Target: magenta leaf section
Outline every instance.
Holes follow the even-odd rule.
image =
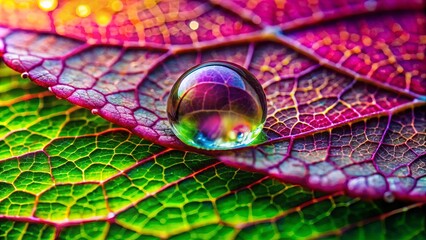
[[[351,195],[371,198],[394,197],[401,199],[426,200],[426,171],[425,167],[426,159],[426,106],[409,108],[396,114],[376,117],[335,128],[329,131],[321,132],[298,138],[294,138],[230,153],[226,156],[220,157],[223,162],[240,167],[244,166],[250,169],[254,168],[281,179],[325,191],[333,191],[340,190],[345,191]]]
[[[268,103],[268,115],[264,130],[266,139],[264,143],[231,152],[206,152],[218,157],[227,164],[265,173],[283,180],[330,192],[345,191],[350,195],[371,198],[383,197],[426,201],[426,116],[426,65],[425,61],[426,39],[426,16],[422,11],[409,9],[421,9],[425,4],[421,1],[412,1],[403,4],[399,1],[355,1],[351,3],[336,1],[315,4],[308,1],[291,1],[282,5],[267,1],[215,1],[209,2],[181,2],[176,9],[168,2],[158,4],[159,12],[131,5],[124,6],[123,12],[137,13],[134,19],[115,14],[110,24],[103,26],[76,18],[64,23],[59,16],[67,5],[63,5],[47,17],[49,24],[44,28],[32,29],[24,23],[10,22],[10,15],[0,17],[0,50],[6,63],[15,70],[26,72],[32,81],[49,89],[57,96],[84,107],[112,122],[124,126],[143,138],[167,147],[202,152],[184,145],[172,133],[166,114],[166,101],[171,87],[181,74],[193,66],[211,60],[229,61],[245,67],[257,77],[265,91]],[[123,35],[115,30],[128,25],[128,33]],[[117,21],[118,16],[129,21]]]
[[[225,40],[229,37],[241,38],[248,34],[261,30],[260,26],[252,23],[236,14],[231,14],[229,9],[219,7],[207,1],[188,0],[180,1],[123,1],[120,11],[113,8],[106,12],[107,7],[105,2],[99,1],[93,1],[86,4],[94,12],[88,17],[80,17],[76,15],[76,10],[83,2],[72,0],[60,1],[57,9],[51,12],[42,11],[36,6],[28,8],[20,8],[12,9],[6,4],[0,8],[0,24],[12,28],[35,30],[42,32],[54,33],[71,38],[82,40],[86,42],[141,46],[145,45],[161,47],[179,44],[184,45],[191,45],[197,42],[207,42],[219,39]],[[189,22],[195,19],[198,23],[197,29],[191,28]],[[107,19],[99,22],[99,18]]]
[[[425,77],[426,67],[424,55],[426,51],[425,32],[426,27],[424,13],[408,12],[403,14],[393,15],[375,15],[367,18],[357,17],[335,23],[330,23],[310,28],[310,31],[296,31],[289,36],[309,49],[308,52],[318,55],[317,57],[327,59],[330,65],[350,71],[354,76],[378,81],[392,88],[396,88],[422,96],[426,95],[426,85],[424,81]]]

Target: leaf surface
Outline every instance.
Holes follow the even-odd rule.
[[[218,239],[273,238],[366,237],[393,236],[397,234],[406,238],[421,238],[425,233],[424,203],[368,201],[347,197],[341,192],[326,194],[305,189],[296,185],[286,184],[262,175],[229,167],[208,156],[174,150],[155,145],[112,124],[86,110],[55,98],[53,94],[19,77],[0,66],[0,108],[2,113],[0,141],[2,152],[0,158],[0,238],[15,239],[121,239],[123,235],[128,239],[156,239],[163,238],[180,239],[197,238]],[[44,136],[45,140],[36,146],[21,140],[33,136]]]
[[[91,109],[93,113],[130,130],[146,140],[171,148],[203,152],[184,145],[173,135],[166,117],[166,100],[172,85],[181,74],[192,66],[210,60],[227,60],[244,66],[258,78],[265,90],[268,102],[268,116],[264,131],[267,137],[264,143],[234,152],[208,152],[230,165],[264,173],[291,182],[304,184],[314,189],[333,192],[344,191],[355,196],[378,198],[388,196],[419,201],[426,201],[424,161],[426,124],[425,120],[426,72],[424,57],[426,42],[425,14],[417,9],[425,6],[423,1],[413,1],[408,3],[359,1],[326,5],[310,5],[304,1],[282,5],[262,2],[246,5],[240,1],[203,3],[183,0],[178,6],[166,1],[151,6],[127,4],[119,12],[110,14],[110,22],[104,26],[97,17],[103,12],[90,5],[94,13],[87,19],[65,15],[75,7],[72,2],[59,4],[59,8],[49,14],[42,12],[27,13],[34,17],[47,17],[48,24],[37,29],[9,20],[13,16],[22,16],[21,10],[3,9],[11,13],[0,20],[6,28],[0,28],[0,44],[6,63],[14,69],[28,74],[33,81],[48,88],[56,95],[78,105]],[[117,29],[129,29],[125,35]],[[191,14],[187,9],[196,9]]]

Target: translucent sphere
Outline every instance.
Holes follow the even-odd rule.
[[[266,99],[265,94],[260,84],[252,74],[242,67],[231,63],[218,61],[204,63],[188,70],[180,77],[174,85],[169,96],[167,107],[168,118],[177,137],[186,144],[199,148],[213,150],[221,150],[237,148],[251,143],[261,133],[266,116]]]

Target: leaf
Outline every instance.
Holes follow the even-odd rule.
[[[167,238],[178,239],[199,238],[212,239],[281,238],[356,237],[361,238],[397,235],[404,239],[421,238],[425,233],[424,203],[414,203],[375,201],[363,201],[345,196],[340,192],[333,194],[325,194],[304,189],[299,186],[282,183],[269,177],[228,167],[208,156],[174,150],[155,145],[111,124],[86,110],[55,98],[51,93],[20,78],[1,66],[0,71],[0,124],[2,131],[0,137],[1,150],[0,161],[0,238],[11,239],[70,239],[120,239],[124,236],[128,239],[150,239]],[[32,141],[17,141],[17,136],[23,139],[43,136],[46,140],[35,147]]]
[[[247,5],[239,1],[228,3],[202,3],[185,1],[176,6],[168,2],[149,5],[125,5],[122,11],[110,15],[110,22],[104,26],[98,19],[103,12],[90,5],[94,12],[87,21],[74,17],[65,18],[67,12],[76,10],[74,2],[63,4],[49,16],[48,24],[39,31],[25,31],[30,27],[25,24],[19,25],[10,20],[11,16],[21,16],[18,9],[4,18],[3,24],[9,27],[0,31],[5,61],[10,67],[22,72],[26,71],[34,82],[49,89],[58,96],[86,108],[112,122],[129,129],[146,140],[177,149],[202,152],[184,145],[174,136],[166,119],[165,100],[174,81],[190,67],[208,60],[227,60],[244,66],[255,74],[264,87],[268,101],[268,117],[265,127],[267,142],[236,152],[203,152],[216,156],[227,164],[261,172],[289,182],[298,183],[317,189],[331,192],[344,191],[354,196],[369,198],[381,198],[388,196],[419,201],[426,201],[424,164],[425,148],[425,66],[424,62],[426,16],[422,11],[414,10],[424,6],[424,2],[393,3],[361,1],[352,4],[303,6],[303,3],[285,6],[270,3]],[[119,34],[119,26],[129,26],[128,34]],[[42,12],[29,13],[33,17],[47,15]],[[198,26],[191,29],[190,22],[195,20]],[[192,16],[187,9],[197,9]]]

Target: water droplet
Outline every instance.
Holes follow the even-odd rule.
[[[390,203],[394,202],[395,198],[395,197],[392,192],[388,191],[384,193],[384,200],[389,203]]]
[[[78,5],[76,9],[76,15],[82,18],[88,17],[91,13],[91,9],[90,6],[89,6],[85,4],[80,4],[82,5]]]
[[[12,65],[17,66],[21,65],[20,64],[20,61],[15,59],[13,60],[12,61]]]
[[[217,61],[204,63],[188,70],[176,81],[169,96],[167,108],[168,117],[173,131],[181,141],[189,145],[199,148],[214,150],[221,150],[237,148],[250,144],[261,133],[266,116],[266,99],[264,91],[255,77],[249,72],[238,65],[226,62]]]
[[[22,76],[20,77],[25,79],[29,77],[29,73],[28,72],[24,72],[20,75]]]
[[[107,216],[110,220],[111,219],[115,217],[116,216],[115,213],[111,212],[109,212]]]
[[[39,8],[42,10],[47,12],[52,11],[56,9],[58,5],[58,1],[56,0],[39,0],[38,3]]]
[[[196,30],[199,28],[199,23],[196,21],[194,20],[190,22],[189,25],[190,28],[195,31]]]
[[[99,112],[99,110],[97,109],[92,109],[91,112],[93,115],[97,115]]]
[[[377,5],[377,1],[373,0],[369,0],[364,3],[364,7],[369,11],[374,11],[372,10],[376,9]]]

